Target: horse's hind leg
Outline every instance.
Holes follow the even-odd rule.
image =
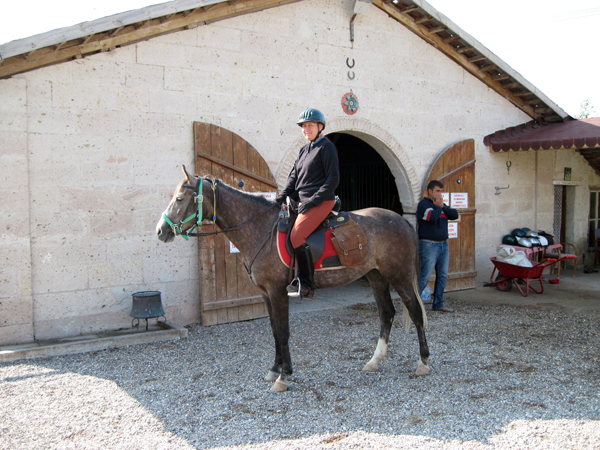
[[[377,305],[381,324],[380,333],[377,346],[374,354],[370,361],[363,367],[362,371],[373,372],[377,371],[381,362],[385,361],[388,347],[390,333],[395,314],[395,309],[390,294],[388,281],[382,276],[378,270],[373,270],[365,275],[370,282]]]
[[[420,376],[430,374],[430,369],[427,364],[430,355],[424,330],[426,319],[424,308],[419,296],[417,284],[415,275],[412,283],[404,283],[402,285],[394,286],[401,298],[413,323],[415,324],[417,332],[420,350],[420,360],[415,374]],[[407,286],[410,284],[413,286]]]

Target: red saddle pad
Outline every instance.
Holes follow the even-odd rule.
[[[323,260],[328,257],[337,256],[337,252],[331,240],[333,231],[331,228],[325,231],[325,241],[323,254],[321,256],[318,260],[314,262],[314,266],[315,270],[327,270],[323,268]],[[291,257],[286,248],[285,242],[287,235],[281,232],[278,232],[277,248],[281,260],[286,267],[290,267]],[[330,270],[333,267],[329,267]]]

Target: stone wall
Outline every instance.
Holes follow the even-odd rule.
[[[477,208],[477,267],[481,281],[491,274],[489,259],[502,235],[515,226],[533,224],[541,229],[551,227],[553,180],[561,169],[556,158],[576,159],[587,184],[600,181],[574,152],[493,154],[483,144],[483,136],[529,120],[528,116],[374,6],[356,19],[354,47],[348,40],[352,1],[309,0],[171,34],[95,56],[37,70],[0,81],[2,162],[12,169],[2,179],[1,190],[15,192],[2,200],[2,211],[19,211],[16,222],[3,213],[2,244],[13,265],[3,268],[0,314],[0,340],[4,343],[71,335],[130,326],[131,293],[143,290],[161,290],[168,321],[184,324],[199,321],[197,242],[180,240],[165,245],[156,240],[154,227],[181,176],[181,163],[194,167],[192,122],[210,122],[232,131],[251,143],[268,163],[277,181],[284,180],[302,140],[294,119],[308,106],[322,109],[329,121],[328,131],[348,132],[363,138],[380,153],[396,177],[403,203],[409,211],[419,199],[421,184],[434,158],[451,144],[472,137],[476,144]],[[351,90],[359,98],[360,110],[354,117],[344,114],[340,104],[342,96]],[[348,78],[347,59],[354,60],[355,79]],[[496,197],[494,186],[512,186]],[[505,164],[508,157],[513,162],[509,175]]]

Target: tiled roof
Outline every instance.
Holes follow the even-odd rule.
[[[499,131],[484,138],[484,144],[491,147],[494,152],[507,151],[518,151],[560,149],[568,149],[577,150],[587,161],[594,170],[600,176],[600,118],[583,119],[577,120],[565,118],[563,122],[547,125],[541,125],[533,121]]]
[[[577,120],[565,118],[563,122],[546,125],[532,121],[513,127],[498,131],[485,137],[484,144],[491,147],[494,152],[513,150],[517,151],[559,149],[581,149],[600,148],[600,118],[583,119]]]

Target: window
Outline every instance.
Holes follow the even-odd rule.
[[[590,204],[589,223],[588,242],[588,246],[593,248],[595,245],[595,241],[596,231],[600,226],[600,190],[590,190]]]

